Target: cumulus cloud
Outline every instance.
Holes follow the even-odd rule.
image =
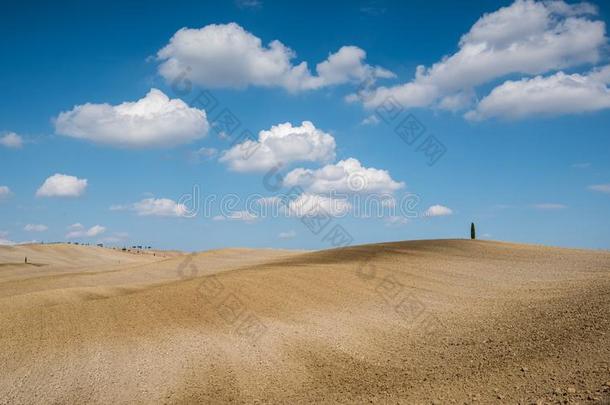
[[[346,215],[352,208],[351,203],[345,199],[341,198],[335,198],[326,196],[322,196],[317,194],[304,193],[287,203],[287,213],[290,215],[300,217],[313,217],[330,215],[336,217],[341,217]]]
[[[98,225],[95,225],[87,230],[86,233],[87,236],[92,237],[96,236],[104,232],[105,232],[106,228],[102,226]]]
[[[313,78],[314,88],[351,82],[362,82],[374,80],[378,78],[391,78],[396,76],[393,73],[380,67],[373,67],[362,63],[366,57],[366,52],[358,47],[352,46],[342,46],[336,53],[329,55],[328,59],[320,63],[315,67],[318,74],[318,78]]]
[[[124,205],[112,205],[110,208],[111,211],[125,211],[123,210],[134,211],[139,216],[177,217],[191,217],[190,212],[187,206],[170,199],[164,198],[147,198],[135,203]]]
[[[23,141],[22,137],[17,134],[13,132],[10,132],[0,137],[0,145],[5,146],[3,147],[18,149],[22,147],[23,145]]]
[[[607,184],[602,184],[590,185],[588,188],[589,190],[610,194],[610,183],[605,183]]]
[[[72,110],[60,113],[55,120],[55,130],[59,134],[86,140],[101,144],[124,148],[139,148],[172,146],[190,142],[203,137],[207,134],[209,127],[205,111],[190,107],[180,99],[170,99],[162,91],[152,88],[146,96],[135,102],[127,102],[117,105],[89,103],[75,106]]]
[[[517,0],[512,4],[482,16],[460,40],[458,51],[444,58],[430,67],[418,66],[413,80],[401,85],[365,90],[357,97],[350,97],[351,100],[360,99],[368,109],[378,106],[391,95],[406,108],[431,106],[450,109],[463,109],[472,103],[475,87],[512,74],[537,75],[547,72],[590,63],[596,63],[600,58],[600,52],[607,42],[604,22],[592,18],[597,12],[596,8],[586,3],[568,4],[562,1],[551,1]]]
[[[0,186],[0,201],[9,197],[13,194],[12,193],[9,187],[7,186]]]
[[[78,197],[84,194],[88,184],[87,179],[80,179],[74,176],[62,174],[54,174],[54,175],[46,179],[40,188],[36,191],[36,196],[41,197]]]
[[[30,232],[44,232],[48,230],[48,228],[46,225],[40,224],[27,224],[26,226],[25,224],[24,230]]]
[[[304,120],[300,126],[294,126],[289,122],[273,126],[268,130],[259,131],[258,140],[247,140],[223,152],[219,160],[227,165],[231,170],[243,172],[254,171],[265,171],[279,164],[289,164],[295,162],[317,162],[321,163],[332,161],[335,157],[335,140],[331,135],[316,128],[312,122]]]
[[[68,232],[65,236],[66,239],[70,239],[89,238],[95,237],[105,232],[106,228],[102,226],[98,225],[93,226],[87,229],[81,223],[76,223],[68,227]]]
[[[320,194],[333,192],[344,193],[392,193],[404,187],[404,183],[393,180],[388,171],[374,168],[369,168],[363,167],[357,159],[351,158],[333,164],[329,164],[319,169],[315,170],[299,168],[293,170],[286,175],[284,179],[283,184],[288,187],[295,186],[303,187],[306,191]]]
[[[182,28],[174,34],[167,45],[158,52],[157,56],[160,62],[159,73],[169,81],[188,80],[206,87],[244,88],[248,86],[280,87],[292,92],[317,89],[328,86],[352,82],[373,81],[377,78],[393,77],[392,73],[382,68],[365,64],[366,52],[356,46],[344,46],[316,66],[317,75],[312,74],[306,62],[295,65],[291,61],[297,56],[294,51],[277,40],[271,41],[267,46],[263,45],[262,40],[235,23],[227,24],[211,24],[199,29]]]
[[[432,205],[424,212],[424,216],[427,217],[445,216],[452,215],[453,211],[449,208],[445,206],[441,205]]]
[[[476,108],[468,112],[465,117],[471,120],[481,120],[491,118],[518,119],[531,116],[569,114],[589,112],[610,108],[610,91],[607,85],[610,80],[610,65],[603,68],[595,70],[586,75],[558,73],[547,77],[539,76],[532,78],[526,78],[516,81],[507,81],[493,89],[487,96],[480,101]]]

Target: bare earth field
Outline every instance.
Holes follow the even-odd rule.
[[[33,245],[0,248],[0,404],[98,403],[103,404],[152,403],[370,403],[599,403],[610,403],[610,253],[470,240],[436,240],[377,244],[314,252],[230,249],[187,255],[177,252],[124,252],[103,248],[68,245]]]

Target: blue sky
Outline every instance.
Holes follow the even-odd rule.
[[[197,250],[234,246],[318,249],[334,245],[327,233],[339,224],[354,244],[390,240],[467,237],[473,221],[481,238],[554,245],[606,249],[610,247],[610,164],[608,160],[610,112],[607,25],[610,8],[604,3],[474,1],[458,7],[452,2],[356,2],[291,4],[271,1],[150,3],[123,2],[111,4],[105,2],[17,3],[6,6],[1,18],[2,42],[0,130],[0,242],[7,243],[30,241],[71,241]],[[276,219],[244,206],[246,200],[280,195],[296,186],[332,219],[320,233],[312,232],[303,216],[286,205]],[[417,197],[416,217],[389,210],[379,217],[356,216],[357,206],[366,196],[382,196],[397,203]],[[395,132],[396,124],[411,116],[426,129],[410,146]],[[186,200],[196,184],[200,189],[200,200],[216,196],[209,212],[195,212]],[[263,185],[264,174],[281,161],[284,181],[279,190],[270,190]],[[445,151],[434,164],[418,147],[432,134]],[[241,122],[234,134],[227,134],[216,118],[227,109]],[[250,130],[253,155],[246,159],[236,137],[244,130]],[[194,100],[203,91],[217,100],[215,109]],[[240,203],[227,211],[218,202],[234,194]],[[341,192],[339,209],[325,205],[333,192]],[[402,107],[397,119],[386,124],[388,107]],[[183,87],[185,77],[192,85],[189,92]]]

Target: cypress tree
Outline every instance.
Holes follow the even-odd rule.
[[[470,234],[471,234],[471,238],[472,240],[476,239],[475,224],[473,223],[471,223]]]

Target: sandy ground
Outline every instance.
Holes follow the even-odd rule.
[[[132,253],[100,248],[69,245],[35,245],[0,248],[0,404],[98,403],[103,404],[152,403],[369,403],[610,403],[610,253],[481,241],[439,240],[387,243],[316,252],[231,249],[184,255],[177,252]]]

